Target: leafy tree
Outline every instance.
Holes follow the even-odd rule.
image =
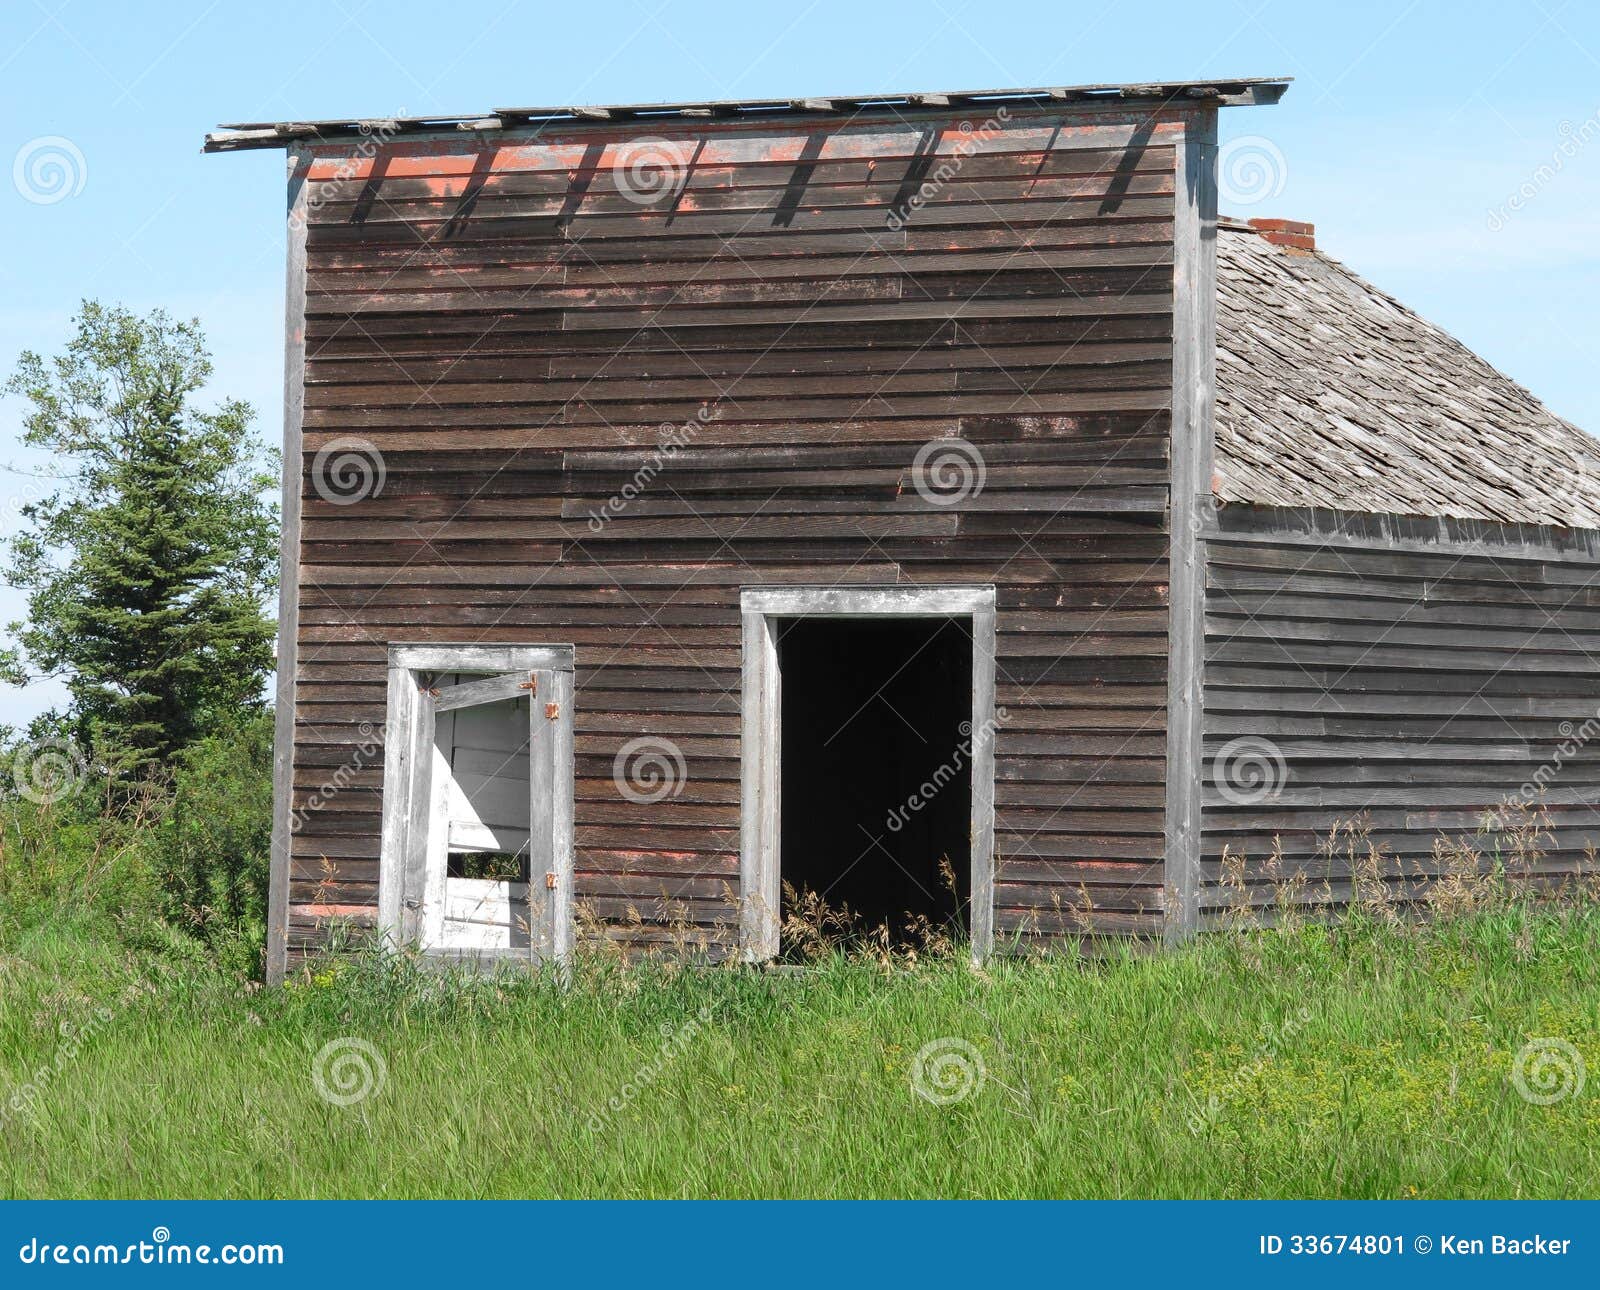
[[[65,352],[50,360],[25,352],[5,389],[29,402],[22,441],[53,453],[54,493],[23,508],[25,530],[7,544],[5,573],[29,598],[28,621],[10,625],[16,644],[0,653],[0,678],[18,685],[43,675],[64,678],[72,701],[65,720],[99,757],[146,770],[262,705],[264,677],[272,666],[271,623],[263,609],[276,583],[276,509],[263,497],[272,484],[271,461],[252,434],[253,409],[241,400],[225,400],[209,412],[194,407],[192,400],[213,370],[198,321],[178,322],[159,310],[141,318],[124,309],[84,302]]]

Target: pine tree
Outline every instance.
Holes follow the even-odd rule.
[[[207,412],[190,402],[212,374],[211,362],[197,321],[175,321],[159,310],[146,317],[85,301],[64,353],[48,361],[24,352],[6,390],[29,401],[22,441],[53,453],[54,494],[23,509],[26,529],[7,544],[6,574],[29,595],[28,621],[10,625],[15,645],[0,653],[0,677],[17,685],[43,675],[64,677],[72,702],[63,720],[102,758],[146,769],[263,703],[263,682],[272,665],[270,621],[263,610],[276,583],[276,508],[263,498],[272,484],[271,463],[252,434],[253,409],[242,401],[226,400]]]

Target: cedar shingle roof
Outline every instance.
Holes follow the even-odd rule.
[[[1464,518],[1600,529],[1600,443],[1545,408],[1534,396],[1450,337],[1321,252],[1303,252],[1275,245],[1250,231],[1224,226],[1218,231],[1217,406],[1216,495],[1222,501]]]

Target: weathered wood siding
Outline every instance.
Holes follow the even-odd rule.
[[[1134,119],[1125,108],[989,121],[980,110],[887,121],[670,124],[664,185],[626,127],[450,138],[316,151],[303,173],[309,217],[295,766],[296,805],[359,757],[361,723],[383,723],[385,646],[392,640],[575,643],[577,897],[634,942],[670,939],[662,921],[682,917],[731,945],[739,840],[739,587],[756,583],[994,583],[999,617],[996,932],[1075,930],[1086,892],[1099,929],[1158,930],[1161,912],[1175,148],[1188,114]],[[376,900],[380,758],[366,758],[295,833],[287,931],[291,951],[314,945],[332,914],[369,919]],[[684,791],[653,806],[626,801],[613,781],[614,757],[636,735],[666,736],[683,749]],[[931,504],[914,488],[913,463],[926,443],[961,438],[978,448],[986,474],[982,491],[957,505]],[[382,456],[382,492],[342,505],[316,488],[315,454],[354,436]],[[643,469],[637,498],[607,510]],[[659,462],[664,429],[683,445]]]
[[[1263,901],[1272,896],[1266,862],[1277,843],[1290,872],[1308,875],[1307,900],[1346,899],[1351,889],[1348,834],[1328,848],[1329,830],[1357,820],[1387,857],[1381,869],[1398,899],[1412,898],[1442,871],[1432,848],[1439,834],[1471,837],[1508,800],[1543,803],[1551,824],[1541,868],[1549,874],[1573,873],[1600,829],[1600,533],[1488,523],[1225,506],[1207,540],[1203,912],[1235,900],[1218,882],[1223,847],[1247,858],[1246,873]]]

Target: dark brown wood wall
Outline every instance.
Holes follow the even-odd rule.
[[[1494,524],[1226,506],[1220,533],[1207,543],[1203,912],[1235,903],[1236,894],[1219,881],[1223,848],[1246,858],[1245,873],[1258,901],[1271,901],[1275,884],[1266,862],[1277,846],[1285,862],[1282,876],[1307,875],[1306,901],[1345,900],[1351,893],[1351,845],[1365,859],[1369,840],[1382,850],[1381,871],[1395,900],[1414,900],[1451,869],[1433,849],[1439,836],[1470,840],[1487,859],[1496,850],[1513,870],[1520,865],[1504,825],[1483,832],[1486,819],[1525,820],[1527,812],[1502,809],[1508,799],[1549,820],[1535,872],[1554,876],[1576,872],[1600,829],[1600,534]]]
[[[1099,112],[985,123],[981,113],[869,124],[795,121],[669,129],[665,185],[629,132],[611,126],[532,139],[503,135],[318,151],[309,163],[302,533],[294,783],[297,810],[342,766],[342,789],[307,813],[294,837],[288,939],[291,952],[316,944],[332,915],[369,920],[376,900],[381,754],[360,749],[384,718],[384,647],[392,640],[576,644],[577,897],[631,940],[668,939],[661,922],[685,917],[729,945],[739,848],[739,587],[753,583],[994,583],[999,590],[997,701],[1008,713],[997,740],[997,934],[1052,934],[1084,925],[1116,931],[1158,929],[1162,891],[1174,162],[1184,114],[1138,119]],[[672,738],[687,757],[685,791],[653,807],[627,802],[611,778],[620,745],[640,733]],[[956,506],[932,505],[914,488],[913,461],[927,442],[961,437],[977,447],[987,476],[981,492]],[[355,437],[381,456],[383,490],[349,505],[318,490],[316,455]],[[665,425],[687,443],[605,523],[591,518],[654,462]]]

